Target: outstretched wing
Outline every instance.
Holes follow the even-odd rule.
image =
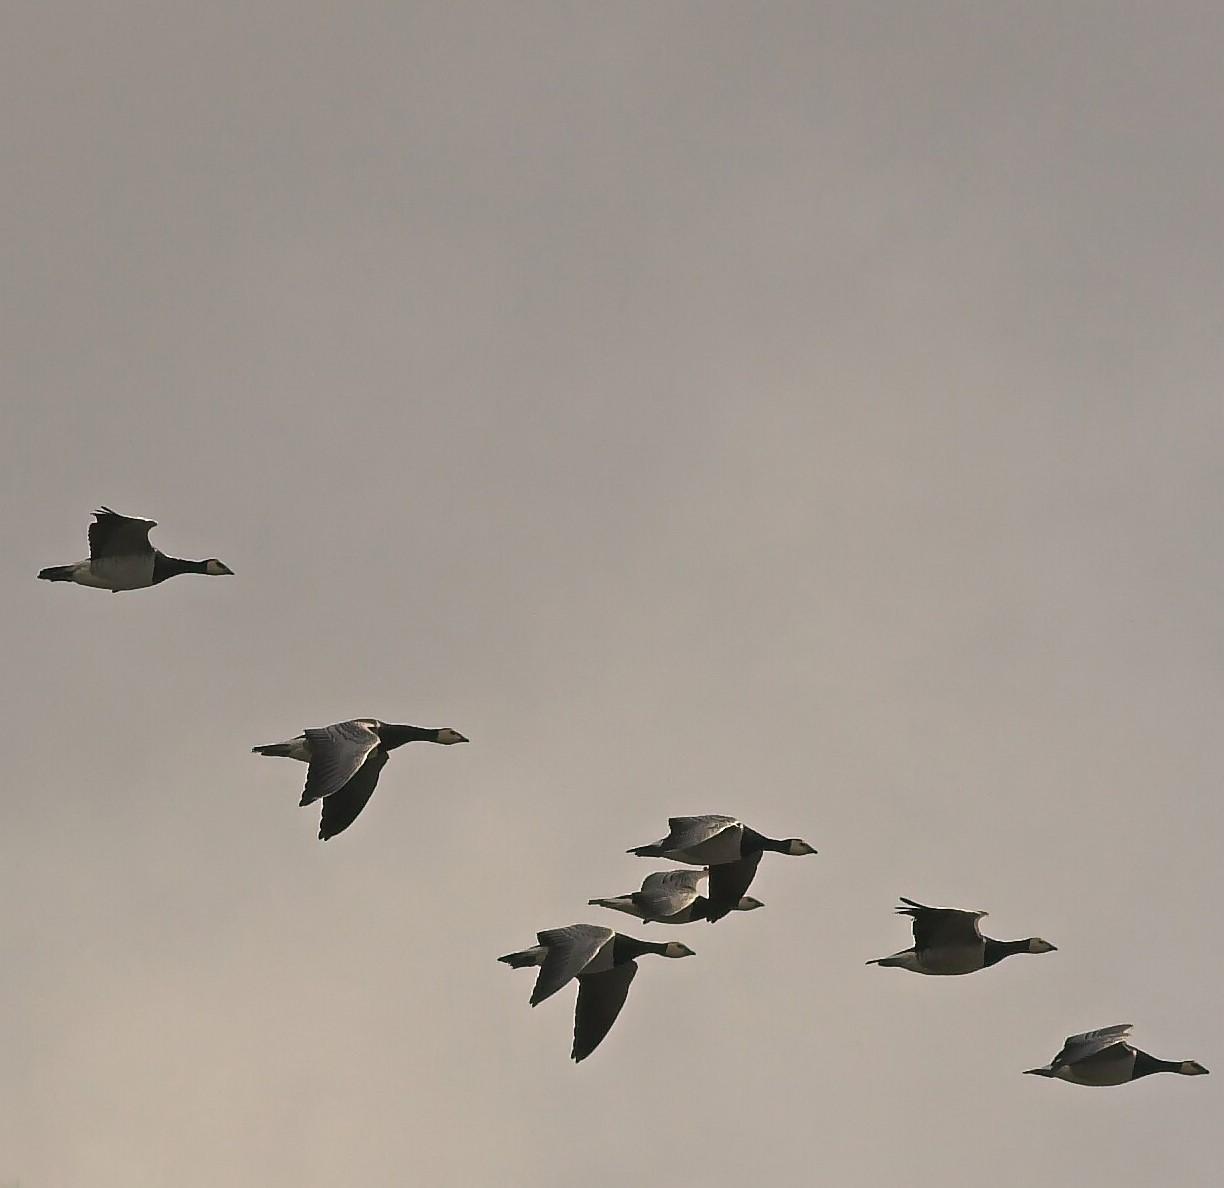
[[[649,918],[660,919],[676,915],[691,905],[700,896],[699,881],[707,876],[705,871],[691,870],[673,870],[651,874],[642,882],[641,889],[632,896],[634,902]]]
[[[309,745],[311,758],[305,786],[300,804],[305,805],[340,791],[362,767],[370,753],[379,746],[379,737],[370,727],[359,721],[350,721],[321,728],[307,729],[304,733]]]
[[[701,815],[669,818],[669,835],[658,843],[661,849],[673,851],[690,849],[713,838],[727,829],[741,824],[736,818],[722,815],[707,814]]]
[[[1050,1064],[1055,1069],[1073,1064],[1098,1054],[1125,1041],[1128,1034],[1133,1029],[1133,1024],[1119,1024],[1066,1038],[1063,1048]]]
[[[356,774],[338,791],[323,798],[319,840],[326,840],[345,830],[356,818],[368,802],[375,788],[381,771],[388,759],[387,752],[377,747],[370,754]]]
[[[946,908],[929,907],[900,896],[903,906],[896,909],[898,913],[909,915],[913,921],[913,932],[916,949],[920,952],[928,948],[964,946],[981,943],[983,939],[978,926],[979,919],[985,916],[985,912]]]
[[[571,1058],[577,1062],[591,1054],[604,1038],[616,1020],[626,1000],[629,989],[637,970],[637,964],[631,960],[602,973],[587,975],[579,978],[579,990],[575,1014],[574,1041]]]
[[[563,928],[544,931],[537,934],[538,942],[546,948],[547,952],[530,999],[531,1005],[535,1006],[556,992],[584,970],[600,951],[615,935],[614,930],[593,925],[577,924]]]
[[[715,922],[736,908],[752,882],[762,857],[762,851],[756,851],[735,862],[717,864],[710,867],[708,895],[709,903],[707,918],[710,923]]]
[[[124,516],[104,506],[94,512],[95,522],[89,526],[88,533],[91,560],[147,554],[153,551],[147,536],[151,530],[157,523],[150,520]]]

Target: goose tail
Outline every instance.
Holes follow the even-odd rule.
[[[293,749],[290,743],[278,743],[276,744],[268,744],[256,746],[252,748],[252,753],[268,756],[293,757]]]
[[[68,565],[45,567],[38,574],[38,579],[56,582],[65,581],[72,582],[76,566]]]

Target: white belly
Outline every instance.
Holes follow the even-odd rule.
[[[151,554],[146,556],[106,558],[90,561],[86,570],[73,575],[76,583],[118,591],[145,588],[152,584],[154,558]]]
[[[94,588],[112,589],[110,581],[93,572],[90,560],[86,560],[77,563],[73,568],[72,581],[76,584]]]
[[[694,905],[690,904],[678,912],[670,916],[658,918],[658,922],[672,924],[681,924],[693,922],[693,917]]]
[[[311,759],[311,750],[309,742],[304,736],[298,736],[284,744],[291,749],[287,757],[309,763]]]

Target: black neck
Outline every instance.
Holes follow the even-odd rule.
[[[984,967],[988,967],[1011,955],[1028,952],[1029,939],[1010,941],[1001,941],[990,938],[984,938]]]
[[[785,852],[789,849],[789,840],[772,839],[746,826],[744,826],[742,835],[743,839],[741,847],[742,852],[760,851]]]
[[[159,552],[155,552],[154,559],[154,569],[152,583],[156,584],[171,577],[186,573],[206,573],[207,561],[195,561],[167,556]]]
[[[436,728],[425,728],[409,725],[384,724],[379,731],[379,735],[383,749],[389,751],[408,742],[421,741],[437,742],[440,731]]]
[[[1181,1062],[1175,1062],[1160,1060],[1140,1050],[1136,1050],[1132,1076],[1133,1079],[1159,1072],[1176,1072],[1180,1070]]]
[[[664,954],[666,950],[666,943],[645,941],[617,933],[614,942],[613,956],[614,964],[620,964],[646,953]]]

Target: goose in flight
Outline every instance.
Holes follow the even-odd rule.
[[[655,843],[630,849],[628,853],[646,857],[658,857],[690,864],[709,867],[708,905],[705,918],[714,923],[737,907],[751,884],[764,851],[769,851],[795,856],[817,853],[812,846],[798,838],[774,839],[757,832],[735,818],[721,815],[699,815],[669,818],[669,835]]]
[[[708,918],[709,900],[701,894],[700,882],[708,877],[708,870],[670,870],[651,874],[646,877],[639,891],[616,897],[591,899],[589,905],[603,907],[627,913],[648,922],[682,924]],[[764,906],[760,900],[749,896],[742,896],[733,910],[748,911]]]
[[[639,940],[599,926],[578,924],[537,933],[538,945],[497,958],[513,968],[541,966],[530,1001],[533,1008],[576,978],[579,984],[571,1058],[577,1062],[589,1056],[605,1037],[620,1013],[637,970],[636,958],[649,953],[675,959],[696,954],[680,942],[654,943]]]
[[[1001,941],[982,936],[978,922],[987,912],[925,906],[902,896],[897,912],[912,917],[915,944],[912,948],[866,963],[899,968],[930,975],[957,975],[971,973],[993,965],[1013,954],[1041,954],[1056,951],[1056,946],[1036,937],[1012,941]]]
[[[1135,1048],[1126,1040],[1133,1024],[1121,1024],[1068,1037],[1058,1055],[1045,1067],[1025,1070],[1027,1074],[1061,1079],[1078,1084],[1092,1086],[1111,1086],[1123,1084],[1154,1073],[1171,1072],[1189,1076],[1204,1075],[1210,1071],[1197,1061],[1163,1061]]]
[[[303,734],[286,742],[253,747],[253,753],[293,758],[310,764],[299,806],[305,806],[319,800],[323,801],[319,840],[327,840],[350,826],[370,799],[390,751],[408,742],[425,741],[446,745],[468,742],[467,738],[450,728],[429,728],[384,723],[374,719],[356,719],[320,728],[307,729]]]
[[[116,592],[150,587],[180,574],[195,573],[213,576],[232,575],[232,570],[215,558],[199,561],[171,557],[152,547],[148,538],[155,521],[121,515],[104,506],[94,513],[95,521],[88,529],[90,558],[71,564],[45,568],[37,575],[40,579],[56,582],[69,582]]]

